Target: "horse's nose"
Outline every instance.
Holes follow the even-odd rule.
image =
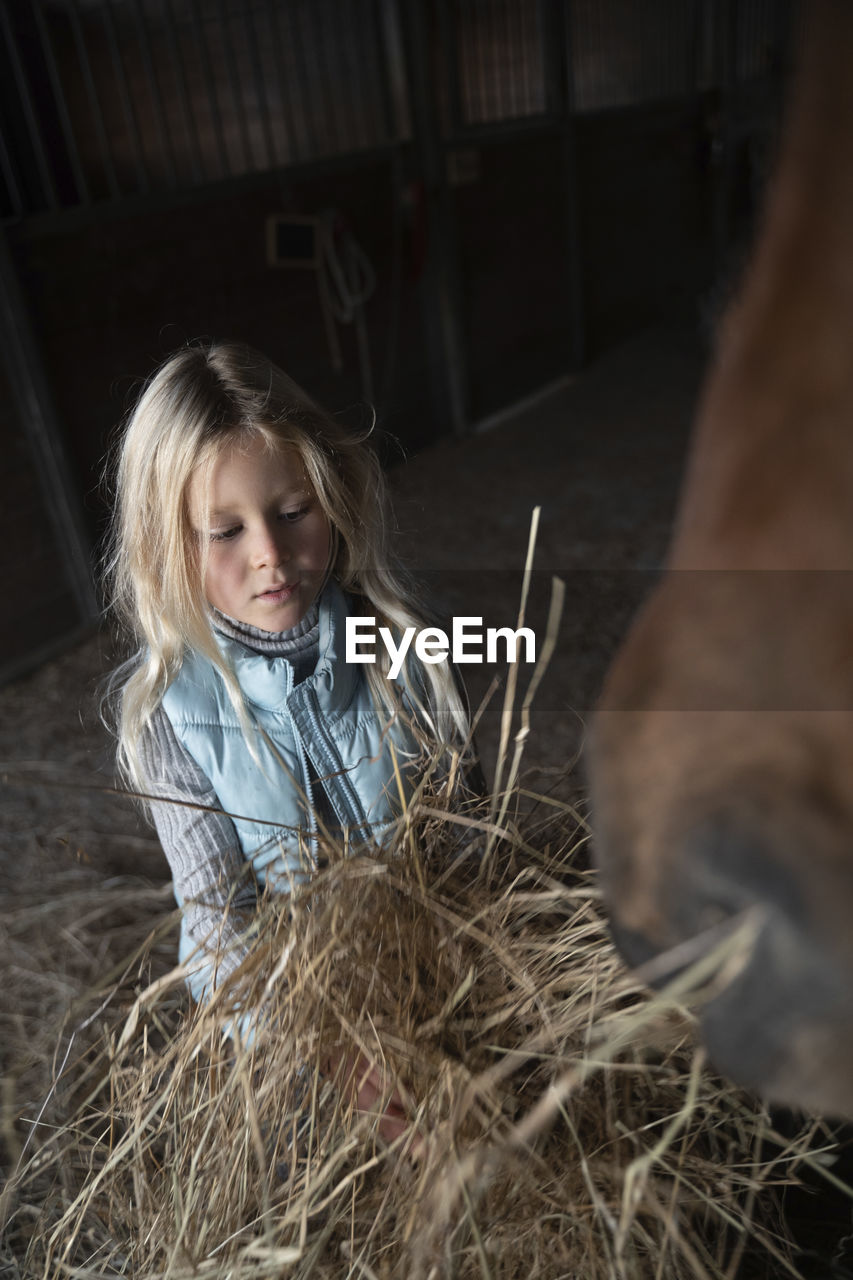
[[[815,918],[808,889],[809,859],[804,853],[796,875],[780,857],[770,854],[768,837],[723,814],[688,830],[677,871],[662,890],[671,950],[662,956],[646,937],[614,928],[614,938],[630,963],[641,968],[657,986],[697,961],[719,954],[719,968],[714,976],[703,975],[704,989],[697,1000],[703,1036],[713,1063],[720,1072],[776,1101],[800,1103],[827,1112],[848,1112],[853,1100],[853,1068],[849,1067],[853,1028],[853,990],[849,974],[831,939]],[[827,1095],[827,1078],[839,1076],[837,1091]],[[834,1067],[846,1060],[848,1066],[838,1073]]]

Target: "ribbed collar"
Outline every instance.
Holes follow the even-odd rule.
[[[319,602],[315,601],[304,616],[294,627],[278,632],[270,632],[235,619],[212,607],[214,623],[217,630],[229,639],[236,641],[254,652],[274,657],[284,657],[293,658],[319,645],[320,626],[319,621]]]
[[[329,581],[319,599],[318,638],[318,657],[314,671],[294,689],[292,653],[256,652],[243,640],[227,634],[223,629],[219,640],[220,646],[229,656],[240,684],[248,700],[258,706],[278,710],[292,694],[299,705],[314,692],[319,697],[324,715],[334,718],[346,711],[352,699],[361,669],[345,662],[345,630],[348,607],[347,599],[334,581]],[[284,658],[289,669],[286,678],[282,680],[282,669],[276,658]],[[245,624],[237,623],[237,627],[243,630]]]

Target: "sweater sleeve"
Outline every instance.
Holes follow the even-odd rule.
[[[160,707],[153,715],[142,738],[140,753],[152,798],[148,807],[172,873],[176,894],[183,904],[184,932],[193,948],[205,957],[202,984],[215,986],[237,968],[249,950],[244,936],[248,923],[247,912],[257,907],[257,889],[230,818],[216,811],[220,803],[208,778],[179,741],[165,712]],[[192,982],[194,993],[200,984]]]

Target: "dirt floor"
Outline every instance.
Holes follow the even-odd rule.
[[[608,661],[636,605],[649,588],[665,548],[701,367],[695,341],[670,332],[652,332],[631,341],[570,383],[511,414],[483,434],[444,441],[391,471],[401,551],[441,616],[483,617],[485,626],[515,626],[532,509],[542,507],[528,620],[542,643],[553,574],[566,583],[566,600],[557,649],[533,706],[531,741],[524,762],[535,769],[537,787],[576,791],[583,783],[577,760],[587,719]],[[111,795],[112,747],[98,716],[99,687],[115,659],[111,637],[104,632],[0,691],[0,889],[17,897],[41,868],[65,866],[72,876],[142,875],[166,881],[166,865],[156,842],[128,802]],[[463,669],[473,707],[477,707],[496,678],[500,684],[484,712],[478,737],[487,772],[494,767],[507,666],[468,665]],[[518,673],[522,695],[533,669],[521,663]]]

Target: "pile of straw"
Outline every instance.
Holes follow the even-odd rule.
[[[814,1131],[783,1144],[756,1100],[724,1084],[705,1067],[691,1020],[673,993],[651,996],[623,970],[608,940],[586,854],[586,823],[571,807],[513,789],[509,801],[458,819],[422,802],[408,814],[393,855],[344,857],[330,848],[326,868],[297,895],[263,902],[250,957],[203,1010],[192,1007],[174,963],[176,922],[162,891],[123,880],[5,914],[3,947],[21,981],[21,1025],[11,1028],[3,1129],[10,1175],[3,1193],[0,1267],[17,1276],[254,1277],[577,1277],[583,1280],[797,1275],[779,1209],[781,1189],[813,1155]],[[382,1065],[408,1101],[411,1128],[390,1146],[378,1137],[376,1115],[354,1112],[348,1087],[330,1065],[358,1052]],[[23,1000],[41,965],[71,1010],[58,1036],[37,999]],[[248,1037],[247,1009],[262,1011]]]

